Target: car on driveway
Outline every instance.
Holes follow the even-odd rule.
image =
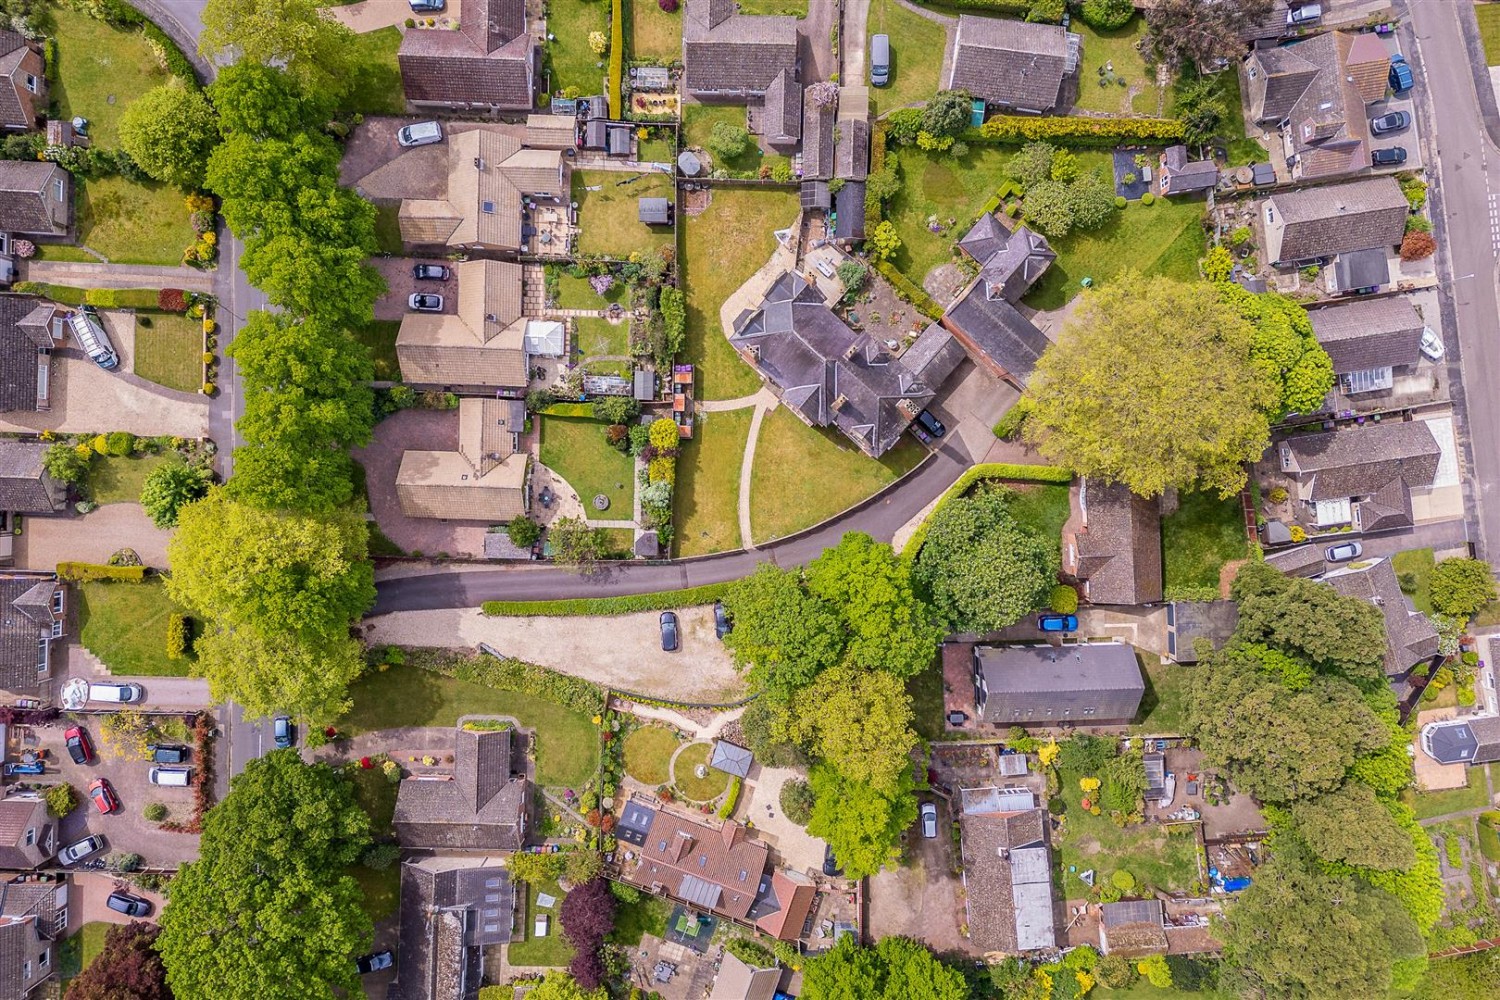
[[[110,894],[106,901],[108,908],[115,911],[131,917],[143,917],[149,915],[153,908],[152,903],[147,899],[125,892],[117,891]]]
[[[1391,57],[1388,78],[1388,82],[1392,90],[1399,94],[1410,90],[1414,85],[1414,75],[1404,56],[1399,53]]]
[[[832,877],[841,877],[843,874],[843,870],[838,864],[831,845],[825,843],[825,853],[822,867],[822,871],[825,876]]]
[[[441,124],[436,120],[410,124],[399,129],[396,136],[398,144],[403,147],[413,147],[441,142],[444,137]]]
[[[1330,562],[1345,562],[1359,558],[1362,554],[1362,545],[1358,542],[1351,541],[1329,547],[1325,552],[1325,559]]]
[[[151,762],[157,764],[177,765],[186,763],[190,756],[190,749],[184,746],[162,745],[152,744],[147,746],[151,754]]]
[[[442,295],[431,293],[419,293],[411,293],[408,302],[410,310],[421,312],[440,312],[444,305],[444,299]]]
[[[1405,163],[1407,156],[1407,152],[1403,146],[1376,149],[1372,151],[1371,158],[1372,166],[1395,166]]]
[[[942,438],[946,432],[946,426],[928,411],[924,410],[916,418],[919,425],[935,438]]]
[[[716,601],[714,605],[714,615],[716,636],[722,641],[732,630],[732,624],[728,618],[727,613],[721,601]]]
[[[929,801],[921,804],[920,813],[922,836],[927,839],[935,839],[937,835],[937,813],[935,805]]]
[[[1419,345],[1421,353],[1433,361],[1439,361],[1443,359],[1445,352],[1444,346],[1441,336],[1432,327],[1425,327]]]
[[[276,716],[273,722],[273,736],[276,747],[280,749],[291,748],[296,742],[295,730],[291,720],[287,715]]]
[[[356,961],[357,968],[360,974],[366,974],[391,968],[394,964],[394,953],[388,949],[380,952],[359,957]]]
[[[429,263],[414,264],[413,271],[413,277],[417,280],[431,280],[446,281],[451,277],[451,269],[445,265]]]
[[[75,726],[65,730],[65,742],[69,755],[75,764],[85,765],[91,762],[94,756],[94,751],[90,740],[86,732],[81,727]]]
[[[1078,620],[1075,614],[1045,614],[1038,617],[1037,628],[1043,632],[1068,633],[1076,631],[1078,627]]]
[[[100,778],[92,782],[88,789],[89,797],[100,813],[105,815],[117,812],[120,808],[120,804],[109,782],[105,779]]]
[[[1371,132],[1375,135],[1387,134],[1405,129],[1411,124],[1411,116],[1409,112],[1398,110],[1377,117],[1371,120]]]
[[[670,652],[679,649],[679,634],[678,617],[674,612],[666,611],[661,614],[659,620],[662,650]]]
[[[1290,6],[1286,15],[1286,24],[1289,28],[1306,26],[1316,23],[1322,16],[1321,3],[1303,3]]]
[[[104,837],[97,835],[93,835],[62,848],[57,855],[59,863],[65,866],[70,866],[103,849],[105,845]]]

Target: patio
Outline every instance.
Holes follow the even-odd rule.
[[[571,217],[571,211],[565,203],[550,201],[538,202],[527,200],[523,213],[523,231],[527,236],[527,252],[536,256],[569,257],[578,229]]]

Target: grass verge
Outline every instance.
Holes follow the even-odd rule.
[[[1500,65],[1500,4],[1476,4],[1474,8],[1484,49],[1487,65]]]
[[[167,597],[164,584],[158,578],[139,583],[113,582],[86,582],[78,585],[77,593],[80,642],[115,674],[126,676],[187,676],[193,656],[171,661],[166,654],[167,623],[172,614],[185,612]]]
[[[643,611],[664,610],[706,604],[719,600],[728,589],[729,584],[712,584],[695,588],[606,598],[587,598],[524,602],[510,601],[489,601],[482,604],[485,615],[530,617],[537,616],[603,616],[625,614]]]
[[[124,502],[138,503],[145,478],[155,469],[170,462],[181,462],[174,456],[142,456],[138,457],[96,456],[90,466],[90,493],[95,503],[104,504]]]
[[[74,178],[76,223],[79,243],[86,245],[108,258],[112,263],[168,266],[181,265],[183,250],[195,241],[181,191],[163,184],[152,182],[141,183],[114,176],[85,181]]]
[[[674,493],[676,550],[679,556],[699,555],[738,548],[743,544],[739,531],[738,506],[743,452],[747,448],[753,409],[746,409],[702,414],[696,425],[693,438],[685,442],[679,456],[676,489]]]

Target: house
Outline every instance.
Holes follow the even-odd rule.
[[[48,991],[43,989],[51,980],[58,965],[54,946],[67,929],[68,885],[66,881],[42,882],[13,882],[0,884],[0,996],[17,1000],[46,995]]]
[[[1137,496],[1127,486],[1086,479],[1080,485],[1077,504],[1063,530],[1063,572],[1082,581],[1083,597],[1095,604],[1135,605],[1159,602],[1163,595],[1163,579],[1160,510],[1156,500]]]
[[[959,15],[951,67],[945,89],[958,89],[1001,109],[1040,114],[1053,110],[1059,103],[1063,80],[1077,71],[1082,38],[1058,26],[967,14]]]
[[[533,106],[533,88],[536,65],[536,42],[526,28],[526,0],[467,0],[460,11],[458,30],[409,30],[403,34],[397,57],[406,99],[421,109],[445,109],[471,112],[529,111]]]
[[[1216,651],[1229,640],[1238,624],[1238,608],[1234,602],[1226,600],[1211,601],[1172,601],[1167,606],[1167,640],[1168,656],[1177,663],[1190,664],[1198,662],[1203,642]]]
[[[1421,359],[1420,346],[1425,324],[1409,298],[1401,295],[1357,300],[1310,310],[1309,316],[1316,339],[1328,355],[1343,392],[1348,395],[1390,391],[1397,376],[1413,374]]]
[[[1046,838],[1047,822],[1045,810],[1032,808],[1021,811],[1005,811],[989,793],[994,789],[962,789],[960,823],[962,870],[969,937],[982,952],[1012,954],[1054,949],[1057,945],[1052,894],[1050,856]]]
[[[796,76],[798,61],[797,19],[791,16],[756,16],[738,14],[736,0],[686,0],[683,16],[683,38],[684,90],[700,99],[744,99],[764,97],[777,77],[784,72]]]
[[[67,486],[46,473],[42,458],[49,445],[39,441],[0,440],[0,511],[6,531],[10,529],[16,514],[42,516],[63,512],[66,508]]]
[[[1481,764],[1500,761],[1500,716],[1481,716],[1464,719],[1446,720],[1430,723],[1423,727],[1420,736],[1421,749],[1430,757],[1442,764]]]
[[[52,645],[63,637],[66,630],[67,606],[66,586],[52,572],[0,572],[0,607],[5,611],[0,617],[0,690],[19,695],[35,696],[50,678],[53,658]]]
[[[1385,422],[1287,438],[1276,445],[1280,469],[1296,480],[1292,494],[1310,515],[1313,524],[1320,528],[1350,524],[1361,532],[1413,526],[1412,491],[1433,487],[1443,452],[1426,421]]]
[[[1345,253],[1374,248],[1394,247],[1402,241],[1410,206],[1394,177],[1384,176],[1340,184],[1273,194],[1264,201],[1263,214],[1267,256],[1275,266],[1292,265]]]
[[[9,253],[9,238],[16,236],[60,237],[69,233],[71,178],[67,171],[52,161],[36,161],[0,160],[0,232],[7,236],[3,249]]]
[[[840,120],[836,127],[834,176],[847,181],[864,181],[869,173],[870,139],[870,126],[868,120],[860,118]]]
[[[39,115],[48,105],[48,91],[44,60],[39,47],[15,31],[0,30],[0,77],[4,78],[0,83],[0,129],[11,131],[29,131],[37,127]]]
[[[941,327],[931,326],[897,357],[870,336],[853,331],[830,308],[821,291],[798,274],[788,271],[775,278],[760,302],[737,318],[729,342],[774,386],[787,408],[812,427],[834,426],[871,457],[879,457],[896,444],[903,432],[932,399],[963,358],[963,348]]]
[[[1043,236],[1022,225],[1008,231],[995,212],[983,215],[958,244],[963,253],[980,266],[979,273],[945,313],[940,323],[957,338],[977,365],[1023,389],[1036,363],[1051,342],[1015,306],[1057,257]]]
[[[523,226],[528,201],[564,208],[569,190],[561,151],[526,147],[514,136],[481,128],[448,136],[448,167],[445,197],[433,199],[403,199],[397,212],[402,241],[417,247],[515,254],[524,249]],[[452,32],[413,31],[407,35],[448,34]]]
[[[1211,190],[1218,184],[1219,171],[1216,163],[1212,160],[1189,161],[1187,146],[1179,144],[1167,148],[1159,158],[1158,185],[1159,193],[1164,196],[1190,194]]]
[[[835,128],[838,87],[828,83],[817,83],[805,88],[802,104],[803,111],[802,132],[802,180],[829,180],[834,177],[835,159]]]
[[[1344,596],[1367,600],[1380,609],[1385,621],[1386,644],[1385,671],[1388,678],[1402,678],[1414,665],[1432,659],[1439,652],[1439,637],[1430,620],[1412,607],[1402,590],[1390,559],[1382,558],[1339,567],[1326,573],[1322,579]],[[1397,684],[1398,699],[1404,696],[1406,684],[1403,680]]]
[[[475,851],[489,853],[518,850],[524,845],[532,788],[525,774],[525,757],[513,751],[514,729],[470,730],[461,722],[455,733],[455,761],[452,780],[407,779],[399,784],[392,826],[404,850]]]
[[[526,121],[523,144],[531,149],[551,149],[566,151],[577,147],[577,115],[529,114]]]
[[[669,226],[673,224],[673,205],[669,199],[662,197],[640,197],[638,201],[638,221],[647,225],[664,225]]]
[[[796,81],[794,73],[790,68],[783,68],[776,75],[766,90],[760,116],[760,130],[766,144],[778,152],[785,154],[793,153],[801,142],[802,128],[802,88]]]
[[[1280,47],[1254,48],[1244,62],[1245,88],[1252,120],[1261,125],[1280,126],[1287,147],[1286,158],[1294,179],[1326,178],[1367,170],[1370,166],[1370,138],[1366,105],[1385,99],[1390,57],[1381,38],[1375,34],[1332,31]]]
[[[22,793],[0,799],[0,868],[8,870],[28,870],[40,867],[53,857],[58,847],[56,822],[49,814],[45,799],[36,793]]]
[[[1155,954],[1165,954],[1168,950],[1163,903],[1158,899],[1106,903],[1101,906],[1100,931],[1100,953],[1113,954],[1128,958],[1140,958]]]
[[[1113,641],[1064,647],[1048,645],[1014,646],[974,646],[973,667],[976,715],[980,721],[998,725],[1057,724],[1067,723],[1093,725],[1127,722],[1136,715],[1145,687],[1133,647]]]
[[[405,861],[400,870],[399,942],[395,981],[388,986],[387,1000],[468,1000],[476,996],[483,979],[486,949],[510,942],[516,906],[514,886],[506,869],[493,863],[441,857]]]
[[[630,799],[615,830],[619,839],[634,846],[636,858],[625,861],[620,872],[625,879],[654,893],[667,895],[699,910],[711,912],[742,923],[748,923],[782,941],[799,938],[817,895],[812,881],[799,873],[778,870],[766,872],[770,851],[765,843],[750,839],[746,827],[731,821],[717,829],[649,805],[639,799]]]
[[[396,342],[396,351],[403,381],[422,388],[493,393],[498,390],[524,391],[530,377],[525,338],[528,321],[522,316],[523,270],[520,264],[476,259],[452,265],[458,285],[455,313],[408,312],[402,319]]]
[[[51,363],[52,350],[57,343],[53,335],[53,316],[57,310],[52,304],[35,297],[0,294],[0,412],[29,412],[44,411],[50,409]]]
[[[713,984],[711,996],[719,1000],[772,1000],[776,996],[782,970],[776,966],[762,968],[750,966],[729,951],[724,951],[717,976]]]
[[[404,516],[463,521],[507,522],[529,510],[529,454],[520,447],[520,437],[525,421],[525,403],[517,399],[461,399],[458,412],[459,434],[457,451],[404,451],[396,480],[397,497]]]

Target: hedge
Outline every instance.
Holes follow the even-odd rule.
[[[609,97],[610,117],[617,120],[621,118],[623,61],[624,47],[622,0],[612,0],[611,28],[609,66]]]
[[[1143,143],[1156,144],[1182,141],[1185,137],[1184,124],[1176,120],[1146,117],[1112,118],[993,116],[978,129],[968,129],[959,137],[968,143],[1004,142],[1055,141],[1065,145],[1111,147],[1124,143]]]
[[[159,308],[160,291],[156,289],[86,289],[70,286],[39,282],[24,281],[15,283],[12,290],[20,294],[37,294],[60,304],[74,306],[85,304],[101,308],[119,308],[154,309]]]
[[[727,820],[733,813],[738,801],[742,785],[740,776],[733,776],[731,780],[722,802],[717,811],[717,817],[722,820]]]
[[[924,315],[935,321],[941,319],[943,311],[925,291],[900,272],[889,261],[877,260],[875,264],[876,268],[895,288],[899,298],[912,304]]]
[[[474,654],[446,648],[414,647],[403,650],[404,666],[431,671],[462,681],[500,690],[511,690],[546,698],[573,710],[588,713],[602,710],[604,703],[604,690],[591,682],[513,658],[498,658],[484,653]]]
[[[593,418],[594,414],[592,403],[555,403],[539,411],[542,415],[562,417],[578,417]]]
[[[114,566],[76,562],[62,562],[57,565],[57,574],[61,579],[76,583],[98,581],[129,582],[143,582],[150,568],[143,566]]]
[[[884,168],[886,157],[887,140],[884,124],[878,120],[872,125],[869,169],[867,173],[872,176]],[[879,198],[867,197],[864,203],[865,218],[864,223],[864,230],[866,234],[872,233],[883,219],[883,205]]]
[[[545,601],[489,601],[483,603],[482,610],[485,615],[526,617],[543,616],[607,616],[646,611],[665,610],[712,603],[722,598],[729,588],[729,584],[723,583],[669,591],[604,598],[565,599]]]
[[[1019,465],[1004,463],[983,463],[969,468],[960,477],[939,499],[931,511],[907,542],[902,551],[902,555],[908,558],[914,558],[920,550],[935,515],[952,498],[963,495],[977,482],[983,479],[994,479],[1051,484],[1070,484],[1074,477],[1071,470],[1050,466]]]
[[[970,8],[1023,17],[1030,12],[1034,0],[915,0],[919,5],[928,6],[937,1],[944,7]]]

